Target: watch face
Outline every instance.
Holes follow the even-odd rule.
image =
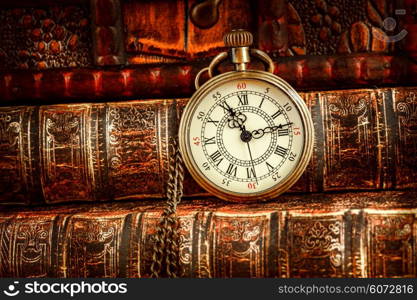
[[[208,87],[203,86],[204,92],[194,98],[184,117],[180,128],[182,153],[191,172],[201,185],[221,198],[232,200],[254,198],[254,199],[269,198],[283,192],[300,176],[306,165],[306,155],[309,156],[312,133],[311,120],[301,99],[294,91],[287,90],[262,76],[251,76],[250,75],[231,77],[226,80],[220,80]]]

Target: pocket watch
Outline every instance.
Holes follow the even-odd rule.
[[[225,35],[224,40],[226,46],[230,47],[230,51],[221,53],[214,58],[208,67],[201,70],[196,76],[195,83],[197,89],[185,107],[180,123],[178,136],[179,146],[185,165],[196,182],[208,192],[224,200],[244,202],[273,199],[290,188],[304,172],[312,154],[314,135],[312,118],[304,101],[288,83],[274,74],[274,63],[265,52],[250,48],[253,40],[251,33],[243,30],[235,30]],[[230,57],[236,69],[213,77],[214,70],[223,61]],[[265,63],[267,71],[247,69],[251,56],[256,57]],[[200,88],[200,78],[205,71],[209,78]]]

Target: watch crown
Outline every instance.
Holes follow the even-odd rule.
[[[233,30],[225,35],[224,38],[224,42],[225,46],[230,47],[248,47],[252,45],[253,41],[253,35],[249,32],[245,30],[241,29],[236,29],[238,30]]]

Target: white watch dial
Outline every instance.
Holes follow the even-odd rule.
[[[266,81],[255,79],[234,79],[217,86],[206,93],[201,97],[191,113],[188,130],[185,138],[191,153],[191,158],[195,166],[209,184],[223,191],[242,195],[265,192],[279,185],[296,167],[302,154],[305,141],[305,131],[301,114],[291,97],[274,85]]]

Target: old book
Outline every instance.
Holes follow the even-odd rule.
[[[213,56],[224,50],[222,39],[225,32],[239,28],[250,30],[254,35],[254,46],[265,51],[274,57],[293,56],[301,60],[295,74],[298,79],[304,68],[315,69],[302,64],[304,60],[309,61],[313,57],[325,56],[326,64],[321,66],[327,75],[334,75],[333,68],[338,69],[344,66],[361,72],[359,65],[374,70],[372,76],[380,77],[385,72],[402,73],[405,67],[397,67],[397,61],[405,57],[416,58],[416,23],[414,15],[417,5],[412,1],[364,0],[353,3],[340,1],[329,3],[325,1],[307,0],[218,1],[179,0],[173,1],[123,1],[119,0],[63,1],[56,3],[50,0],[24,1],[3,0],[0,4],[0,35],[3,42],[0,48],[0,69],[5,71],[26,70],[65,69],[70,73],[78,68],[101,66],[123,65],[127,62],[131,65],[140,65],[150,63],[171,63],[197,60]],[[365,72],[362,80],[371,81],[370,72]],[[345,79],[340,78],[338,84],[349,84]],[[415,62],[409,59],[408,64],[415,68]],[[351,61],[347,65],[343,62],[346,58]],[[326,88],[321,81],[319,88]],[[388,22],[396,17],[396,23]],[[310,82],[305,80],[304,85]]]
[[[9,70],[0,72],[0,101],[6,105],[50,103],[79,102],[88,99],[103,100],[116,99],[120,100],[161,98],[188,97],[195,91],[194,80],[197,73],[209,64],[209,60],[177,64],[149,64],[133,67],[125,67],[120,69],[76,68],[36,71]],[[363,53],[335,57],[331,56],[302,56],[275,59],[275,74],[283,78],[300,91],[348,88],[364,88],[391,85],[415,85],[417,81],[417,66],[415,62],[406,57],[398,57],[387,54]],[[259,62],[253,60],[252,69],[265,69]],[[229,69],[225,66],[220,68],[222,72]]]
[[[178,214],[180,221],[180,257],[185,277],[415,277],[417,262],[417,208],[417,195],[415,191],[401,192],[384,191],[380,192],[354,192],[344,193],[282,196],[278,202],[246,205],[230,204],[214,199],[187,201],[179,205]],[[0,213],[0,277],[149,277],[155,230],[163,209],[163,203],[146,202],[132,202],[57,206],[53,207],[12,209]]]
[[[132,199],[165,198],[165,184],[167,180],[168,140],[176,133],[180,114],[187,100],[156,100],[36,106],[0,107],[1,140],[0,149],[0,203],[5,204],[55,203],[61,202]],[[314,119],[316,138],[313,157],[308,168],[296,185],[292,187],[291,192],[310,192],[356,190],[408,189],[417,187],[416,109],[417,105],[416,88],[390,88],[384,89],[350,90],[302,93]],[[185,196],[198,196],[205,192],[187,175]]]
[[[412,0],[408,3],[400,1],[392,2],[386,0],[374,1],[360,1],[354,2],[309,0],[305,1],[289,0],[265,0],[258,3],[258,21],[257,28],[259,48],[273,55],[290,56],[315,55],[335,55],[357,53],[390,53],[399,48],[399,41],[412,38],[412,35],[407,37],[407,33],[401,31],[407,29],[411,32],[407,25],[412,22],[414,9]],[[398,19],[402,23],[389,27],[387,23],[389,17]]]

